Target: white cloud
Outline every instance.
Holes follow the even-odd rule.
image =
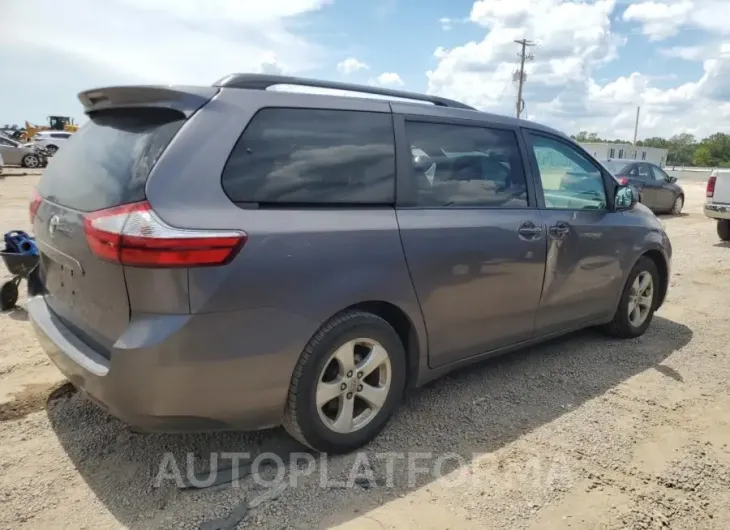
[[[350,57],[338,63],[336,69],[337,67],[338,72],[348,75],[357,71],[362,70],[369,69],[369,66],[353,57]]]
[[[695,61],[702,60],[706,54],[706,48],[701,46],[676,46],[660,50],[660,54],[670,57],[678,58],[689,61]]]
[[[623,15],[623,21],[633,21],[642,24],[642,30],[645,35],[649,36],[650,40],[661,40],[676,34],[679,27],[686,23],[689,19],[692,11],[695,6],[691,0],[682,0],[671,3],[663,3],[651,1],[629,5]]]
[[[443,17],[439,19],[439,22],[441,26],[444,31],[448,31],[452,29],[453,27],[454,21],[451,19],[447,17]]]
[[[642,33],[652,40],[657,41],[676,35],[682,26],[690,26],[722,35],[730,35],[730,26],[727,22],[730,18],[730,2],[726,0],[650,0],[643,2],[639,2],[629,5],[623,15],[623,20],[640,24]]]
[[[64,85],[70,94],[90,87],[89,82],[106,84],[143,82],[209,84],[229,73],[240,71],[278,72],[295,73],[316,67],[330,59],[326,51],[298,34],[295,27],[298,17],[325,7],[332,0],[278,0],[270,3],[247,0],[110,0],[102,2],[94,0],[24,0],[20,2],[2,2],[3,31],[0,35],[0,48],[13,50],[9,61],[3,61],[3,80],[14,78],[19,87],[30,63],[42,62],[52,56],[52,67],[44,72],[45,84]],[[55,108],[45,108],[38,113],[46,114],[66,103],[59,98]],[[94,71],[94,76],[72,76],[74,71]],[[58,34],[58,28],[67,28],[63,35]],[[49,93],[45,99],[56,97]]]
[[[657,82],[665,86],[672,77],[646,75],[639,72],[600,82],[595,81],[600,68],[617,58],[626,40],[613,31],[611,21],[616,4],[613,0],[596,0],[590,3],[579,0],[513,0],[506,2],[479,0],[474,3],[470,15],[473,22],[484,27],[486,35],[480,41],[471,41],[450,49],[438,48],[433,52],[438,65],[427,73],[429,93],[438,94],[460,100],[484,110],[514,115],[516,91],[513,75],[517,68],[519,47],[514,40],[528,37],[537,44],[531,51],[535,58],[526,65],[527,79],[524,92],[527,117],[570,133],[588,129],[610,138],[631,138],[637,106],[641,106],[640,136],[667,135],[685,131],[701,135],[723,130],[730,131],[730,105],[722,104],[730,101],[730,44],[701,47],[710,59],[704,61],[704,75],[695,82],[686,82],[669,89],[658,88]],[[662,52],[669,55],[700,58],[700,51],[687,49]],[[684,8],[671,11],[681,17]]]
[[[612,32],[609,18],[614,6],[613,0],[599,0],[592,4],[554,0],[514,0],[510,2],[495,2],[488,0],[475,1],[470,18],[489,31],[481,41],[472,41],[452,49],[439,48],[434,52],[439,64],[431,71],[427,72],[430,93],[447,94],[482,108],[496,110],[514,106],[512,101],[505,101],[517,63],[519,47],[514,41],[527,36],[538,45],[529,50],[535,55],[535,60],[528,63],[528,83],[546,85],[554,95],[559,91],[573,91],[585,85],[590,70],[602,63],[614,59],[623,40]]]
[[[371,82],[382,86],[395,87],[399,87],[405,84],[397,73],[390,72],[386,72],[381,74]]]

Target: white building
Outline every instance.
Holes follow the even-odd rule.
[[[666,164],[668,150],[660,148],[634,146],[629,143],[624,144],[612,143],[599,143],[579,142],[584,149],[600,161],[615,160],[640,161],[644,161],[652,163],[662,167]]]

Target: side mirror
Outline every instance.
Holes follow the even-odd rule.
[[[636,189],[631,186],[619,186],[616,190],[614,202],[615,210],[619,211],[628,210],[634,207],[639,200],[639,194]]]
[[[667,180],[668,180],[669,183],[675,183],[677,181],[677,177],[673,176],[669,176]]]

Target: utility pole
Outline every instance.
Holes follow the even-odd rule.
[[[637,107],[635,126],[633,140],[633,145],[636,146],[638,130],[639,120],[640,110],[640,106]]]
[[[517,77],[518,83],[518,92],[516,106],[516,117],[520,118],[521,113],[524,109],[525,105],[524,101],[522,97],[524,83],[526,76],[524,72],[525,62],[527,60],[531,60],[535,57],[531,54],[526,53],[527,47],[531,47],[535,45],[534,43],[526,39],[522,39],[513,41],[521,46],[521,51],[518,55],[520,58],[520,66],[519,73],[515,73],[515,77]]]

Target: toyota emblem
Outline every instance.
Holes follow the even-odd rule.
[[[60,220],[58,216],[59,215],[54,215],[49,219],[48,231],[51,236],[53,236],[57,230],[59,225]]]

